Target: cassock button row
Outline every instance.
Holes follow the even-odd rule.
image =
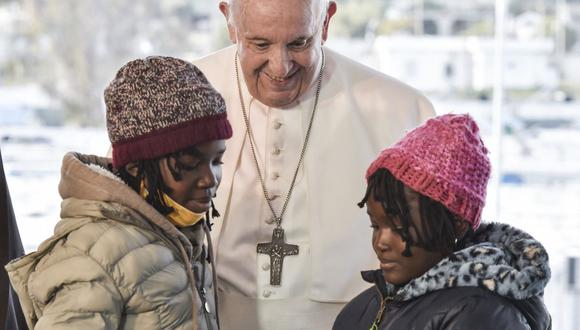
[[[262,268],[265,272],[266,271],[270,270],[270,265],[269,263],[266,263],[262,264]]]
[[[262,294],[263,296],[263,297],[267,298],[271,296],[272,292],[269,290],[264,290]]]

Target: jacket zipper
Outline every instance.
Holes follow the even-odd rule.
[[[211,321],[209,317],[209,306],[206,297],[206,290],[202,286],[201,291],[199,291],[200,295],[200,299],[204,315],[207,325],[208,329],[211,329]]]
[[[199,286],[196,285],[197,292],[200,299],[201,304],[201,308],[207,325],[207,329],[212,329],[211,325],[211,321],[209,315],[209,305],[206,298],[205,279],[206,275],[205,268],[206,266],[204,260],[205,258],[201,258],[202,275],[199,281]],[[198,273],[194,267],[194,271],[195,277],[199,278]],[[201,253],[204,254],[204,252]],[[193,267],[193,262],[192,265]]]
[[[386,297],[381,300],[381,304],[378,312],[369,330],[378,330],[383,317],[384,312],[388,303],[389,302],[394,300],[394,298],[392,297]],[[377,291],[379,291],[379,296],[383,297],[382,296],[381,292],[380,292],[377,287]]]

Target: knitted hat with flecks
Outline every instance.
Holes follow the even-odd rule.
[[[179,59],[170,57],[153,56],[142,59],[133,60],[122,67],[104,92],[108,134],[112,144],[113,166],[119,168],[130,162],[157,158],[208,141],[231,138],[232,129],[227,119],[225,103],[222,97],[210,84],[202,72],[192,64]]]
[[[367,179],[379,169],[384,168],[390,171],[393,176],[415,191],[443,204],[453,213],[470,223],[475,230],[479,225],[485,201],[487,184],[490,176],[491,166],[487,155],[488,151],[484,145],[479,135],[479,129],[475,121],[468,115],[447,114],[430,119],[424,124],[407,133],[400,141],[393,146],[382,151],[378,157],[369,167],[366,174]]]

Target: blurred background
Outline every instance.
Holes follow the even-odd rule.
[[[545,293],[546,303],[554,319],[553,329],[580,329],[580,0],[336,0],[339,9],[331,22],[328,46],[344,54],[405,82],[422,91],[432,100],[438,113],[470,113],[479,122],[494,165],[484,217],[487,221],[501,221],[523,228],[544,243],[551,256],[552,279]],[[103,89],[122,65],[129,60],[155,54],[194,59],[228,45],[224,21],[217,7],[218,0],[98,0],[0,0],[0,144],[9,186],[24,246],[29,253],[50,234],[59,217],[60,201],[57,190],[60,162],[64,153],[71,150],[104,155],[109,145],[104,124]]]

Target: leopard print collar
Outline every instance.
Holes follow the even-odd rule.
[[[483,223],[475,233],[471,241],[467,242],[465,248],[451,254],[421,276],[412,280],[403,287],[397,288],[388,283],[379,285],[385,295],[392,296],[397,300],[409,300],[440,289],[459,287],[481,287],[505,297],[520,300],[543,294],[543,290],[550,278],[550,270],[548,262],[548,254],[542,245],[530,235],[506,224],[496,223]],[[371,272],[363,272],[363,278],[370,281],[375,277]]]

